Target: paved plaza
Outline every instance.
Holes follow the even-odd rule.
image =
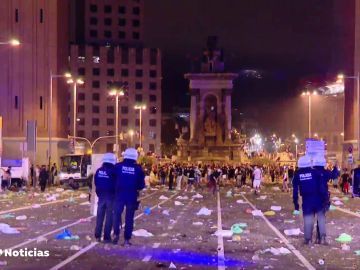
[[[119,245],[96,243],[93,234],[96,219],[91,216],[86,189],[75,191],[51,188],[47,193],[28,192],[19,194],[11,192],[1,195],[0,223],[4,223],[21,232],[17,234],[0,233],[1,239],[0,248],[4,249],[49,251],[49,257],[25,258],[0,256],[1,268],[9,269],[167,269],[176,267],[176,269],[359,269],[360,263],[355,251],[360,249],[360,200],[346,197],[332,191],[333,201],[340,205],[332,208],[327,215],[327,230],[330,246],[315,245],[303,246],[303,225],[301,215],[293,215],[293,205],[290,193],[281,192],[276,184],[267,184],[257,196],[247,187],[240,188],[222,187],[219,193],[214,196],[205,189],[194,192],[178,191],[169,191],[165,188],[159,187],[148,189],[141,194],[142,201],[140,209],[136,212],[135,232],[149,232],[151,237],[134,236],[132,240],[133,246],[125,248]],[[75,236],[73,240],[55,240],[56,235],[61,233],[67,229]],[[342,232],[352,236],[352,242],[343,245],[335,240]],[[246,223],[241,234],[231,236],[232,224]],[[284,230],[300,228],[300,235],[286,236]],[[197,215],[202,208],[206,208],[205,215]],[[278,211],[269,212],[271,208]]]

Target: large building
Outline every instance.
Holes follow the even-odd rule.
[[[53,81],[53,88],[52,119],[49,119],[50,71],[54,74],[63,74],[67,69],[68,65],[69,45],[68,16],[70,8],[69,0],[2,0],[0,7],[0,30],[2,42],[12,38],[17,38],[22,43],[17,47],[11,47],[7,45],[0,45],[0,56],[2,60],[2,71],[0,75],[0,115],[3,119],[2,135],[3,143],[2,159],[16,159],[25,156],[29,156],[33,159],[35,153],[30,153],[31,147],[25,144],[27,121],[37,121],[37,141],[36,162],[45,164],[48,159],[48,124],[52,122],[52,138],[53,144],[51,156],[56,159],[67,150],[66,134],[67,130],[67,114],[65,110],[67,102],[66,85],[64,81],[59,79]]]
[[[345,68],[343,71],[345,76],[345,100],[344,123],[344,133],[343,158],[344,163],[348,163],[349,157],[353,156],[355,161],[360,158],[359,149],[360,127],[360,100],[359,96],[360,88],[359,90],[360,70],[360,0],[353,0],[355,1],[350,1],[341,9],[339,9],[341,15],[338,28],[344,32],[344,40],[341,53],[342,58],[346,59]],[[339,2],[339,8],[342,6]],[[354,165],[348,164],[349,166]]]
[[[72,34],[72,39],[75,43],[71,45],[70,64],[72,73],[83,78],[85,82],[84,86],[78,88],[77,105],[77,136],[86,138],[92,141],[103,136],[115,136],[115,101],[109,95],[109,88],[115,83],[127,85],[127,95],[120,100],[119,130],[121,134],[119,144],[122,151],[130,145],[137,147],[139,143],[140,122],[139,111],[134,109],[135,105],[141,103],[146,105],[146,110],[142,112],[142,147],[145,152],[153,152],[160,154],[161,127],[161,54],[159,49],[144,48],[143,43],[143,1],[137,0],[82,0],[73,5],[73,9],[84,11],[77,18],[75,24],[78,25]],[[100,139],[93,149],[97,152],[112,151],[115,142],[114,138]],[[69,120],[69,127],[73,125],[74,118],[73,114],[72,89],[70,89]],[[133,131],[135,135],[130,135]]]
[[[110,86],[115,82],[127,83],[127,95],[120,99],[119,110],[119,130],[122,135],[120,143],[121,151],[130,145],[139,147],[140,118],[139,111],[134,109],[134,104],[145,103],[147,108],[142,113],[142,133],[143,141],[142,146],[145,152],[152,151],[160,154],[161,122],[161,56],[159,50],[144,48],[129,48],[118,46],[85,46],[72,45],[71,50],[71,69],[73,73],[83,77],[85,82],[84,86],[78,88],[77,103],[77,136],[87,138],[92,141],[102,136],[115,136],[115,100],[109,96]],[[112,151],[115,138],[101,139],[95,146],[95,152]],[[73,102],[70,102],[69,119],[71,128],[73,124]],[[73,101],[72,97],[68,100]],[[132,132],[136,134],[131,136]]]
[[[0,44],[12,38],[17,38],[22,43],[17,47],[12,47],[8,44],[0,45],[0,54],[2,58],[2,71],[0,75],[0,115],[2,119],[1,141],[0,146],[3,159],[16,159],[28,156],[38,164],[48,164],[50,149],[52,161],[58,161],[60,156],[70,151],[70,145],[67,136],[72,134],[73,114],[72,89],[61,75],[70,70],[73,76],[82,76],[86,84],[78,88],[77,103],[77,135],[92,141],[101,136],[115,136],[115,101],[108,96],[108,85],[119,82],[127,84],[127,94],[120,102],[120,116],[119,121],[121,136],[120,145],[122,149],[130,145],[137,146],[139,142],[139,112],[134,109],[134,104],[141,103],[147,104],[147,109],[142,112],[143,119],[142,123],[143,147],[145,151],[160,153],[161,113],[161,54],[159,49],[143,48],[143,24],[144,2],[137,0],[18,0],[3,0],[0,7],[0,26],[1,34]],[[32,145],[26,143],[27,122],[36,120],[37,130],[36,151],[32,151]],[[98,140],[94,151],[112,151],[115,139]],[[50,107],[50,80],[53,86],[53,101]],[[50,134],[52,143],[50,148],[49,140]],[[55,75],[51,81],[51,74]]]

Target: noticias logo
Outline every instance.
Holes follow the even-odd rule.
[[[0,256],[9,257],[48,257],[50,256],[50,252],[47,250],[37,250],[36,248],[28,250],[27,248],[23,249],[16,250],[8,249],[0,249]]]

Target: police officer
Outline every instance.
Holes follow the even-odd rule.
[[[119,240],[121,217],[124,208],[126,208],[124,242],[123,246],[127,246],[131,245],[130,240],[132,235],[134,222],[134,216],[139,204],[137,199],[139,191],[145,187],[144,174],[140,165],[136,163],[138,156],[138,152],[133,148],[128,148],[123,154],[124,160],[115,166],[116,175],[116,179],[114,215],[114,238],[113,243],[117,244]]]
[[[115,168],[116,158],[114,154],[110,153],[106,153],[103,158],[103,163],[101,167],[96,171],[94,182],[95,182],[95,190],[98,197],[97,220],[96,219],[95,237],[97,241],[101,242],[102,231],[104,220],[106,215],[104,231],[104,239],[103,237],[105,243],[111,243],[111,235],[113,211],[113,203],[115,192]]]
[[[358,167],[353,170],[352,177],[352,198],[360,196],[360,163],[358,160]]]
[[[305,239],[304,244],[309,245],[312,239],[312,234],[314,222],[314,217],[316,213],[319,226],[319,230],[321,238],[321,243],[325,243],[326,239],[325,217],[325,213],[323,199],[324,194],[322,194],[321,179],[320,175],[317,170],[310,167],[312,166],[310,157],[305,155],[299,158],[298,163],[299,170],[295,173],[293,181],[293,201],[295,208],[295,210],[299,210],[298,197],[298,191],[300,188],[300,194],[302,197],[302,205],[304,224],[304,237]]]
[[[324,212],[328,211],[330,206],[330,194],[328,190],[328,182],[330,181],[331,177],[331,173],[329,170],[325,169],[326,163],[326,159],[322,156],[315,156],[313,160],[313,166],[318,172],[320,176],[320,184],[321,182],[320,188],[321,186],[320,192],[322,195]],[[317,243],[326,245],[328,244],[325,237],[324,236],[322,240],[321,237],[319,229],[319,222],[317,222]]]

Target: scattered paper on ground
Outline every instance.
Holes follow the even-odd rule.
[[[241,204],[246,204],[246,202],[241,199],[239,200],[237,200],[236,203]]]
[[[200,194],[198,193],[197,193],[197,194],[192,196],[193,199],[200,199],[204,197]]]
[[[192,224],[196,226],[202,226],[203,224],[203,222],[193,222]]]
[[[228,237],[232,237],[233,236],[233,232],[230,230],[218,230],[213,234],[216,236]]]
[[[17,229],[13,228],[9,225],[5,223],[0,223],[0,232],[4,233],[5,234],[18,234],[20,233]]]
[[[290,229],[284,230],[285,235],[290,236],[297,236],[301,233],[300,228],[296,228],[294,229]]]
[[[212,211],[205,207],[203,207],[203,209],[202,207],[196,215],[203,215],[207,216],[211,215]]]
[[[338,238],[336,238],[336,241],[343,243],[351,242],[352,241],[352,237],[349,235],[345,233],[341,233],[343,234],[340,234]]]
[[[292,253],[288,250],[289,249],[283,247],[277,248],[270,247],[272,248],[268,249],[267,249],[263,251],[264,253],[269,252],[276,256],[280,255],[284,255]]]
[[[261,210],[252,210],[252,212],[251,212],[253,216],[263,216],[263,214]]]
[[[152,237],[153,235],[153,234],[144,229],[138,229],[140,230],[133,231],[133,235],[139,237]]]
[[[281,211],[282,207],[280,206],[271,206],[271,210],[276,211]]]
[[[337,206],[343,205],[343,203],[341,201],[337,200],[338,201],[334,201],[333,204]]]

